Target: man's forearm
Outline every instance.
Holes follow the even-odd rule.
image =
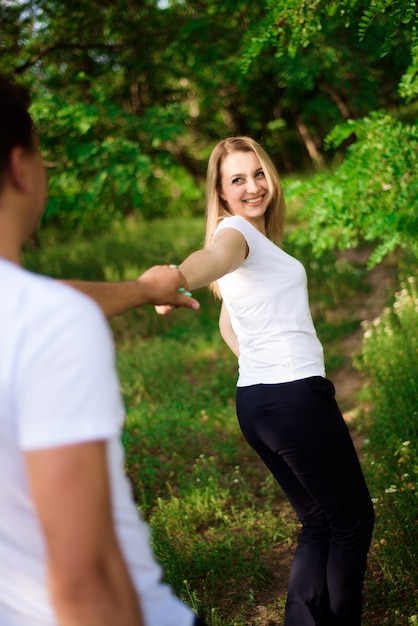
[[[107,318],[111,318],[127,311],[145,304],[162,305],[170,305],[174,307],[184,307],[196,310],[199,308],[199,303],[191,297],[184,277],[175,265],[154,266],[145,271],[138,279],[118,282],[95,282],[75,280],[65,280],[64,282],[91,297],[101,308]]]
[[[116,282],[96,282],[72,280],[63,281],[70,286],[84,293],[93,299],[100,307],[103,311],[106,317],[110,319],[131,309],[149,303],[149,293],[139,281],[135,280]]]

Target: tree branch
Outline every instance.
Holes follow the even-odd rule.
[[[88,44],[57,43],[41,51],[23,64],[17,67],[13,71],[14,76],[22,74],[31,67],[44,58],[54,52],[60,50],[109,50],[119,52],[126,49],[126,47],[118,44],[114,45],[100,43]]]
[[[319,84],[321,89],[328,94],[332,101],[335,103],[344,119],[347,120],[350,118],[350,110],[341,97],[334,88],[329,85],[324,81],[321,81]]]

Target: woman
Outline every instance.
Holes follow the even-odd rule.
[[[256,451],[281,486],[297,514],[302,526],[291,569],[284,626],[359,626],[361,622],[361,599],[364,574],[373,525],[373,508],[357,456],[348,431],[334,398],[334,386],[325,376],[322,347],[316,335],[309,309],[306,276],[303,266],[278,246],[283,232],[284,204],[279,177],[270,159],[261,146],[248,137],[234,137],[222,141],[215,147],[209,160],[207,180],[207,228],[205,248],[190,255],[179,267],[191,290],[208,285],[222,298],[220,329],[222,337],[238,358],[239,368],[236,405],[241,429],[250,446]]]

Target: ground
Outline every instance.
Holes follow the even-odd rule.
[[[361,328],[342,340],[346,359],[344,364],[331,375],[335,386],[339,403],[343,410],[345,419],[349,423],[356,417],[357,399],[356,395],[365,383],[364,376],[353,367],[353,359],[360,351],[363,331]],[[392,270],[389,266],[380,264],[376,266],[367,273],[366,282],[369,288],[368,292],[362,292],[356,297],[351,300],[349,305],[351,310],[356,312],[358,319],[371,321],[379,315],[387,304],[390,297],[394,292],[396,285]],[[368,253],[355,250],[346,253],[346,257],[351,261],[361,264],[367,263]]]

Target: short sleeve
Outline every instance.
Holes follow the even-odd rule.
[[[214,241],[219,232],[225,229],[233,229],[238,231],[243,236],[247,243],[250,253],[252,248],[254,247],[254,227],[243,218],[239,216],[225,217],[218,225],[216,229],[213,238]]]
[[[22,333],[17,364],[15,393],[18,440],[23,449],[32,449],[78,443],[91,440],[111,438],[119,431],[124,414],[115,365],[114,349],[109,327],[100,310],[91,300],[68,287],[59,285],[54,294],[47,302],[48,306],[38,306],[34,314],[27,318]]]

